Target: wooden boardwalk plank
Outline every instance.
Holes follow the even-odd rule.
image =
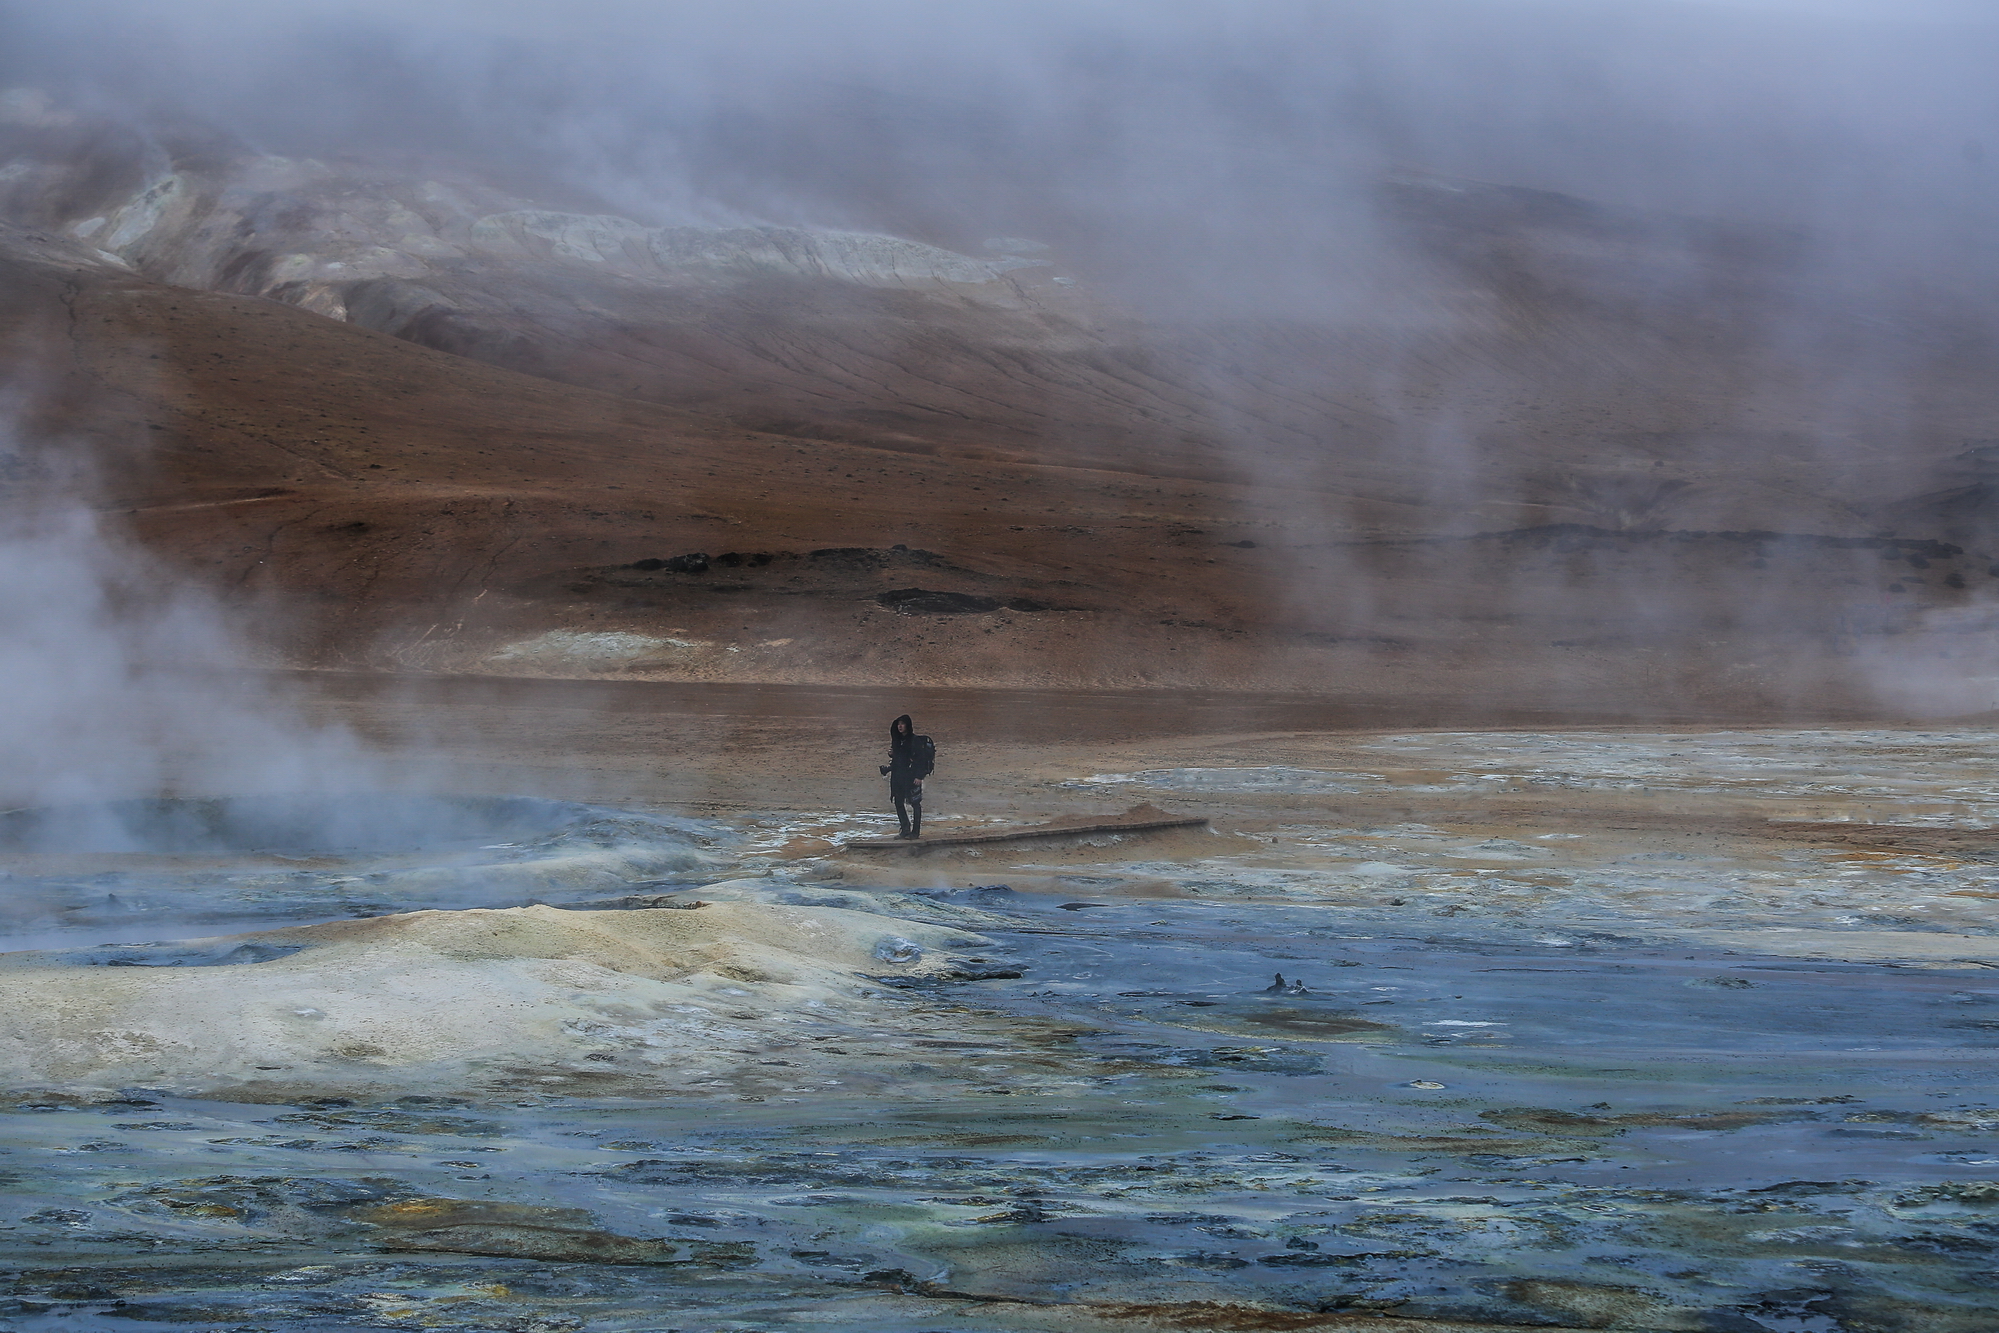
[[[1078,836],[1108,832],[1134,832],[1206,826],[1210,821],[1204,817],[1159,816],[1134,818],[1128,816],[1088,822],[1065,822],[905,840],[892,838],[854,839],[841,844],[844,850],[888,851],[918,851],[928,849],[984,845],[1055,837]]]

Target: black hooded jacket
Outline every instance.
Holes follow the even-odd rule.
[[[902,715],[892,723],[890,737],[890,766],[889,776],[892,787],[906,788],[918,780],[915,775],[917,761],[913,721],[909,715]]]

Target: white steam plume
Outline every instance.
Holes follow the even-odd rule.
[[[11,806],[70,805],[174,795],[313,795],[380,786],[383,775],[360,741],[345,729],[308,721],[256,667],[256,653],[212,597],[165,572],[153,558],[106,533],[87,504],[71,491],[12,502],[0,516],[0,800]]]

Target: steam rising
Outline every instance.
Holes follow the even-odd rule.
[[[969,226],[1033,236],[1035,226],[1090,234],[1108,252],[1171,253],[1217,275],[1267,277],[1334,262],[1347,243],[1324,210],[1387,168],[1415,168],[1696,215],[1747,216],[1833,228],[1846,244],[1901,253],[1963,247],[1991,221],[1989,57],[1995,26],[1982,7],[1956,4],[1611,4],[1580,0],[1414,0],[1410,3],[975,3],[941,7],[887,0],[832,5],[775,0],[730,4],[197,4],[171,8],[86,0],[73,6],[13,5],[7,81],[48,85],[98,111],[197,117],[269,152],[449,153],[515,172],[546,172],[664,222],[735,219],[939,232]],[[1217,242],[1289,239],[1273,254],[1217,252]]]
[[[1966,322],[1999,273],[1986,240],[1999,220],[1988,146],[1999,150],[1988,72],[1998,26],[1977,7],[1954,4],[1610,4],[1584,0],[1413,0],[1409,3],[1038,3],[929,6],[890,0],[844,3],[512,5],[335,3],[155,7],[90,0],[71,6],[17,6],[0,77],[158,136],[161,154],[222,150],[451,165],[559,209],[626,216],[648,226],[765,224],[882,232],[976,254],[987,237],[1021,236],[1059,244],[1064,265],[1140,311],[1198,325],[1240,317],[1340,327],[1450,323],[1451,279],[1430,276],[1419,236],[1378,197],[1383,180],[1457,178],[1566,193],[1621,208],[1755,224],[1792,250],[1785,289],[1766,294],[1764,338],[1822,362],[1837,356],[1901,390],[1881,346],[1826,347],[1827,320]],[[1661,272],[1627,277],[1669,303],[1684,284]],[[1476,434],[1491,410],[1467,403],[1461,432]]]
[[[382,777],[352,734],[305,721],[273,686],[249,671],[257,655],[211,598],[173,579],[100,529],[92,511],[72,497],[45,498],[37,507],[11,509],[0,521],[0,691],[0,769],[6,776],[0,799],[15,805],[79,807],[79,818],[102,802],[138,795],[281,794],[308,797],[378,784]],[[136,850],[105,813],[106,827],[77,828],[76,839],[101,848]]]
[[[980,3],[462,4],[142,5],[86,0],[63,7],[14,5],[0,80],[19,89],[0,111],[18,126],[120,125],[161,179],[172,164],[285,159],[324,182],[476,180],[483,224],[506,216],[560,248],[581,227],[676,253],[680,228],[782,229],[787,255],[865,249],[876,232],[944,254],[943,269],[1002,272],[1022,250],[1094,301],[1061,335],[1158,370],[1157,450],[1187,441],[1229,454],[1230,472],[1295,493],[1292,530],[1319,544],[1319,564],[1290,570],[1281,599],[1319,635],[1364,636],[1389,612],[1420,621],[1457,593],[1388,594],[1373,555],[1340,544],[1390,530],[1451,535],[1573,521],[1605,529],[1924,538],[1953,547],[1952,614],[1979,600],[1999,520],[1958,493],[1987,487],[1993,308],[1999,294],[1991,64],[1999,22],[1967,3],[1607,3],[1575,0]],[[1662,634],[1689,632],[1681,603],[1728,601],[1716,623],[1754,625],[1798,602],[1792,587],[1691,592],[1635,574],[1598,583]],[[423,286],[372,292],[380,311],[281,295],[311,309],[409,337],[416,318],[390,299],[433,300]],[[1470,594],[1503,612],[1570,607],[1569,589],[1520,577]],[[1843,554],[1800,569],[1798,587],[1867,584]]]

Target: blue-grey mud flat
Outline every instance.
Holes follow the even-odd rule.
[[[798,758],[804,739],[873,701],[821,692],[790,723],[646,714],[620,736],[561,735],[525,689],[466,765],[515,784],[559,756],[580,799],[425,798],[456,840],[359,849],[284,843],[281,807],[205,808],[198,826],[261,842],[173,855],[50,847],[76,821],[46,816],[7,828],[16,950],[1,957],[7,1325],[296,1329],[1281,1329],[1978,1330],[1988,1326],[1999,1202],[1997,844],[1984,727],[1584,727],[1405,731],[1234,729],[1098,703],[1098,735],[967,739],[931,793],[938,831],[993,828],[1144,803],[1211,819],[1209,828],[888,855],[842,849],[890,820],[840,796],[868,791],[865,748]],[[716,729],[744,739],[736,780],[690,796],[699,738]],[[395,702],[332,688],[321,709],[393,729]],[[944,731],[991,700],[937,696],[930,724]],[[130,827],[164,817],[157,803],[116,813]]]

